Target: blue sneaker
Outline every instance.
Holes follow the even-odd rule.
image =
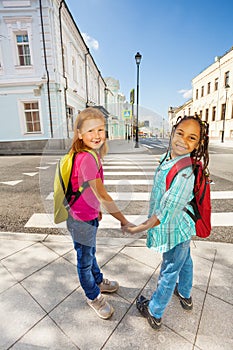
[[[178,289],[178,284],[177,282],[175,287],[174,294],[175,295],[179,298],[181,306],[182,306],[182,308],[188,311],[190,311],[194,308],[193,307],[192,297],[188,298],[185,298],[179,294]]]
[[[157,329],[157,330],[161,328],[161,318],[156,318],[151,315],[148,309],[149,300],[147,299],[142,295],[138,297],[136,301],[136,306],[139,311],[142,315],[142,316],[146,318],[149,324],[153,329]]]

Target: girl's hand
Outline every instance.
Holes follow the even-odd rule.
[[[123,233],[126,233],[128,228],[131,227],[135,227],[135,225],[129,222],[127,222],[127,223],[123,225],[121,223],[121,229]]]
[[[101,221],[102,219],[102,211],[100,211],[98,215],[98,221]]]

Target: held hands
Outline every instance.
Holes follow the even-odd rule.
[[[127,233],[134,234],[142,232],[147,230],[160,224],[160,222],[157,217],[158,216],[154,215],[144,222],[138,225],[137,226],[133,224],[128,222],[127,224],[123,225],[121,225],[121,230],[122,228],[123,233]]]

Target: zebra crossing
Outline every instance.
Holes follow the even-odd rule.
[[[130,222],[137,224],[147,219],[148,207],[154,172],[159,163],[159,156],[146,154],[131,154],[130,156],[113,154],[115,155],[107,155],[103,164],[105,181],[104,181],[107,191],[114,200]],[[53,221],[53,212],[47,213],[34,213],[29,219],[24,227],[51,228],[66,228],[65,222],[57,225]],[[220,213],[212,213],[212,226],[233,226],[233,212],[222,212]],[[120,229],[119,222],[108,213],[104,213],[103,218],[100,223],[99,229]],[[211,193],[211,199],[233,199],[233,191],[213,191]],[[52,190],[45,198],[46,201],[51,201],[54,199]]]

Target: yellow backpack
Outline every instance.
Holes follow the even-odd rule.
[[[54,181],[54,220],[55,224],[57,224],[67,220],[69,211],[71,207],[76,201],[87,187],[89,187],[88,181],[84,182],[79,188],[76,192],[73,191],[71,181],[70,179],[71,177],[73,165],[76,153],[68,153],[62,157],[57,165]],[[99,170],[100,168],[99,159],[95,151],[89,150],[82,150],[91,154],[92,154],[96,161]],[[70,200],[73,195],[72,201]]]

